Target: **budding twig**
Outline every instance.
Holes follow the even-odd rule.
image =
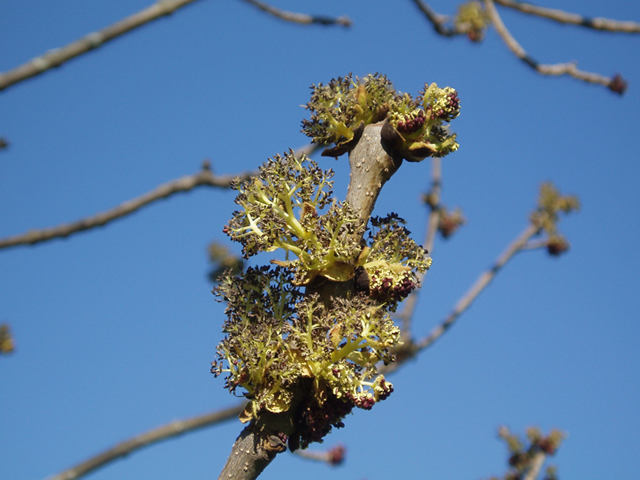
[[[213,173],[206,163],[198,173],[182,177],[159,186],[153,190],[131,200],[127,201],[112,209],[74,222],[40,230],[32,230],[22,234],[0,240],[0,249],[22,245],[35,244],[57,238],[65,237],[86,230],[105,225],[112,221],[130,214],[141,208],[154,202],[180,192],[186,192],[200,186],[208,186],[222,188],[228,188],[232,179],[237,176],[227,175],[218,176]],[[249,172],[239,175],[240,178],[247,179],[255,173]]]
[[[48,478],[47,480],[75,480],[119,458],[126,456],[143,447],[177,436],[235,418],[245,407],[246,401],[237,406],[182,420],[177,420],[122,442],[79,464]]]
[[[495,2],[503,6],[515,9],[524,13],[538,16],[556,21],[560,23],[576,25],[597,30],[627,33],[640,33],[640,23],[629,21],[621,21],[604,18],[590,18],[581,15],[560,10],[541,7],[534,5],[513,0],[495,0]]]
[[[152,5],[97,32],[93,32],[63,47],[51,50],[36,58],[22,65],[4,73],[0,73],[0,90],[24,80],[42,73],[54,67],[59,66],[73,58],[88,52],[121,35],[159,18],[170,14],[179,8],[194,2],[196,0],[159,0]]]
[[[322,16],[315,16],[306,14],[290,12],[278,9],[266,3],[256,0],[243,0],[266,12],[282,20],[300,24],[310,24],[333,25],[341,25],[345,27],[349,27],[352,25],[352,21],[346,16],[342,16],[337,18]]]
[[[512,53],[540,74],[553,76],[568,75],[585,82],[603,85],[610,88],[614,79],[594,73],[578,70],[576,63],[564,63],[551,65],[541,64],[528,55],[524,49],[511,34],[504,24],[495,7],[493,0],[484,0],[485,7],[490,18],[498,33]]]

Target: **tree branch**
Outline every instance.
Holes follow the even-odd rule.
[[[256,0],[244,0],[244,1],[253,5],[259,9],[285,21],[301,24],[315,24],[313,23],[324,25],[341,25],[345,27],[349,27],[352,25],[352,21],[346,16],[335,18],[323,16],[311,16],[313,15],[290,12],[278,9],[266,3]]]
[[[554,76],[569,75],[585,82],[603,85],[619,93],[612,86],[616,78],[610,78],[594,73],[578,70],[575,63],[568,63],[549,65],[541,64],[528,55],[521,45],[519,44],[507,29],[498,13],[492,0],[484,0],[485,7],[498,33],[510,50],[526,64],[541,74]]]
[[[432,24],[437,33],[443,36],[451,37],[465,33],[447,25],[448,17],[437,13],[425,2],[421,0],[413,0],[416,5],[420,10]]]
[[[69,60],[90,51],[119,36],[163,16],[169,15],[179,8],[192,3],[197,0],[159,0],[152,5],[99,31],[91,33],[63,47],[51,50],[40,56],[16,68],[0,74],[0,91],[19,82],[42,73],[54,67],[58,67]]]
[[[154,202],[180,192],[186,192],[200,186],[208,186],[222,188],[228,188],[232,179],[236,177],[231,175],[216,176],[210,169],[208,162],[205,162],[201,171],[195,174],[182,177],[164,184],[138,197],[123,203],[112,209],[84,219],[71,223],[59,225],[55,227],[39,230],[32,230],[22,234],[0,240],[0,249],[23,245],[34,244],[50,240],[55,238],[66,237],[73,234],[107,224],[112,221],[130,214],[141,208]],[[247,172],[238,176],[243,179],[249,178],[254,172]]]
[[[524,13],[534,15],[553,20],[560,23],[577,25],[597,30],[628,33],[640,33],[640,23],[629,21],[621,21],[599,17],[595,18],[586,17],[578,14],[566,12],[561,10],[541,7],[534,5],[513,0],[495,0],[495,2],[503,6],[515,9]]]
[[[540,232],[540,227],[533,225],[529,225],[507,248],[498,258],[494,265],[488,270],[481,274],[474,284],[455,305],[453,310],[440,325],[435,328],[430,334],[415,344],[416,352],[430,347],[434,343],[455,323],[459,316],[467,310],[483,290],[488,286],[498,273],[513,257],[517,253],[526,248],[529,240],[534,236]]]
[[[46,479],[49,480],[75,480],[115,460],[128,455],[141,448],[164,440],[206,427],[237,417],[244,409],[246,402],[237,406],[184,420],[177,420],[122,442],[107,450],[75,466]]]
[[[531,461],[531,465],[526,475],[522,480],[536,480],[541,469],[544,463],[547,455],[543,452],[537,452]]]

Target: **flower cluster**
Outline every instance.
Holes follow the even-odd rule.
[[[447,124],[457,117],[460,111],[460,101],[455,90],[449,87],[442,89],[434,83],[427,85],[419,97],[414,100],[409,95],[405,94],[389,113],[382,134],[385,141],[408,161],[420,161],[427,157],[441,157],[459,149],[455,134],[448,134],[447,129]]]
[[[393,323],[386,309],[364,296],[335,299],[331,308],[325,306],[313,295],[303,297],[296,286],[291,286],[292,274],[281,267],[248,268],[244,275],[224,277],[214,293],[227,303],[227,320],[224,325],[225,338],[217,347],[217,359],[213,362],[211,371],[216,375],[227,373],[225,387],[233,393],[240,386],[251,401],[241,418],[246,421],[255,418],[263,411],[277,413],[288,411],[296,394],[301,406],[297,415],[296,441],[304,448],[309,442],[318,441],[334,427],[342,427],[342,420],[354,407],[370,409],[376,402],[388,398],[394,387],[377,373],[376,364],[381,361],[388,363],[394,360],[389,350],[399,342],[400,330]]]
[[[312,112],[310,120],[303,120],[302,124],[304,133],[313,139],[313,143],[324,144],[336,143],[337,149],[330,149],[326,154],[337,156],[348,151],[354,140],[356,143],[365,125],[378,122],[384,119],[390,106],[394,101],[397,95],[391,83],[384,75],[376,74],[360,79],[349,74],[343,78],[334,79],[327,85],[320,84],[311,86],[313,90],[310,101],[305,107]]]
[[[290,152],[270,160],[260,168],[260,176],[234,186],[238,193],[236,202],[240,207],[224,230],[234,239],[242,243],[244,257],[280,248],[293,257],[271,262],[277,266],[251,267],[236,277],[229,272],[221,278],[213,293],[226,304],[225,338],[219,345],[211,370],[216,376],[226,374],[225,386],[233,394],[239,389],[251,402],[240,417],[244,421],[258,418],[263,412],[281,413],[291,411],[296,428],[288,440],[291,448],[306,447],[310,442],[319,441],[334,427],[341,428],[343,418],[355,407],[369,410],[376,402],[386,399],[393,391],[393,386],[378,372],[376,364],[393,362],[392,349],[400,344],[400,331],[388,313],[419,284],[415,273],[427,271],[431,263],[424,250],[411,239],[402,219],[393,213],[384,218],[372,217],[370,229],[347,203],[330,203],[332,171],[321,171],[313,161]],[[303,294],[301,288],[319,277],[355,286],[352,292],[326,302],[308,291]]]
[[[233,213],[233,217],[224,230],[233,240],[241,242],[243,246],[243,256],[247,258],[261,251],[272,251],[280,248],[286,252],[286,261],[272,260],[278,265],[291,268],[295,273],[294,284],[306,285],[319,275],[337,281],[345,281],[353,275],[353,260],[361,250],[359,240],[363,235],[365,226],[357,214],[347,204],[333,203],[322,216],[319,212],[330,204],[332,170],[322,171],[315,163],[304,156],[296,157],[291,151],[283,156],[277,156],[261,167],[259,176],[241,184],[235,183],[233,187],[239,192],[235,202],[243,208]]]
[[[561,431],[554,429],[546,436],[536,427],[528,428],[526,433],[527,439],[526,443],[519,436],[512,434],[508,428],[503,426],[499,428],[498,435],[506,444],[509,451],[509,457],[508,462],[510,469],[504,476],[504,480],[518,480],[524,478],[531,470],[539,453],[550,456],[554,455],[561,444],[565,436]],[[555,467],[548,467],[544,479],[557,479],[557,473]],[[495,476],[491,480],[498,480]]]
[[[569,243],[559,232],[557,227],[560,212],[568,213],[580,209],[580,204],[579,199],[575,196],[562,196],[558,190],[550,183],[545,183],[541,186],[537,209],[530,216],[531,223],[538,227],[548,235],[547,248],[549,254],[556,256],[566,252],[569,248]]]
[[[455,90],[449,87],[441,89],[435,84],[425,85],[425,89],[417,99],[413,99],[410,95],[397,92],[385,76],[376,74],[360,79],[349,76],[332,80],[328,85],[314,85],[311,100],[305,107],[312,112],[311,118],[303,121],[303,132],[312,138],[313,142],[321,144],[336,143],[335,147],[326,149],[323,155],[338,156],[349,151],[357,143],[365,125],[387,120],[388,126],[383,132],[383,137],[390,148],[397,150],[403,157],[410,161],[419,161],[429,156],[444,156],[458,149],[455,134],[448,134],[445,125],[459,115],[460,103]]]
[[[454,24],[457,31],[466,33],[469,39],[474,42],[479,42],[483,40],[486,28],[491,24],[491,19],[480,1],[474,0],[465,3],[459,6],[457,13],[454,19]]]
[[[365,248],[358,262],[367,274],[369,295],[377,301],[386,305],[394,312],[397,304],[409,295],[418,285],[418,281],[415,275],[416,271],[423,273],[431,266],[431,258],[427,257],[425,250],[409,237],[410,233],[404,226],[405,221],[395,214],[391,214],[384,218],[372,217],[371,222],[372,228],[369,232],[369,246]]]

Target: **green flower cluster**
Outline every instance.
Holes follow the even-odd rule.
[[[312,86],[313,91],[310,101],[305,107],[313,113],[310,120],[302,120],[303,132],[313,139],[313,143],[341,145],[353,140],[365,125],[378,122],[385,118],[391,104],[396,101],[397,94],[390,81],[383,75],[378,74],[365,76],[362,80],[350,74],[343,78],[334,79],[327,85],[320,84]]]
[[[484,38],[484,34],[487,28],[491,24],[491,20],[482,3],[476,0],[464,3],[459,6],[457,13],[454,19],[454,24],[457,30],[461,32],[465,32],[470,40],[474,42],[480,42]]]
[[[371,217],[372,228],[369,232],[369,246],[364,249],[358,261],[358,266],[363,268],[369,278],[369,295],[378,301],[387,305],[391,311],[395,311],[398,303],[409,295],[418,285],[417,279],[415,275],[416,270],[423,273],[430,268],[432,260],[426,256],[426,251],[409,237],[410,232],[402,226],[406,222],[395,214],[391,214],[385,218]]]
[[[353,148],[362,134],[365,125],[379,122],[386,119],[383,137],[387,145],[409,161],[420,161],[429,156],[441,157],[458,149],[456,135],[447,133],[447,124],[459,115],[460,103],[455,90],[449,87],[442,89],[435,84],[427,85],[419,98],[413,99],[409,94],[397,92],[385,75],[374,74],[360,79],[350,75],[334,79],[327,85],[312,86],[313,91],[310,101],[305,107],[312,112],[311,118],[302,122],[304,133],[312,138],[313,142],[321,144],[336,143],[335,147],[326,150],[322,155],[339,156]]]
[[[277,156],[262,166],[258,177],[232,186],[240,193],[234,201],[243,208],[233,213],[233,217],[224,231],[234,240],[243,243],[243,257],[247,258],[261,251],[272,251],[280,248],[286,252],[286,261],[272,260],[276,264],[291,268],[295,273],[294,284],[306,285],[319,275],[337,281],[345,281],[353,275],[353,262],[361,250],[360,242],[365,226],[357,214],[346,203],[333,203],[325,214],[320,215],[320,211],[329,205],[333,182],[329,179],[334,175],[331,170],[323,171],[311,160],[304,156],[296,157],[291,150],[284,156]],[[290,256],[298,257],[290,260]]]
[[[401,153],[407,161],[420,161],[427,157],[442,157],[457,150],[459,146],[456,140],[456,134],[448,134],[447,124],[457,117],[460,111],[460,101],[455,90],[450,87],[440,88],[434,82],[430,85],[425,84],[424,90],[415,100],[405,93],[402,100],[389,114],[387,127],[383,131],[383,136],[392,147]],[[389,130],[388,125],[394,128]]]
[[[566,214],[579,209],[580,205],[579,199],[575,196],[564,196],[554,187],[552,183],[542,183],[539,196],[538,206],[530,217],[532,224],[538,227],[548,235],[547,248],[549,254],[556,256],[566,252],[569,248],[569,244],[563,235],[559,233],[557,225],[560,219],[559,213],[563,212]]]
[[[424,249],[411,240],[401,218],[393,214],[383,218],[372,218],[370,230],[347,203],[330,203],[332,171],[321,171],[312,160],[289,153],[277,156],[262,166],[258,177],[234,186],[239,193],[235,202],[241,206],[225,229],[231,238],[242,243],[245,257],[264,251],[281,249],[295,257],[284,261],[271,260],[276,266],[249,269],[237,277],[227,273],[213,292],[226,304],[225,339],[219,344],[211,372],[216,375],[227,374],[225,387],[233,393],[240,387],[251,401],[241,417],[244,422],[258,418],[262,412],[282,413],[294,407],[295,434],[289,445],[294,449],[322,439],[334,427],[341,427],[343,418],[355,407],[367,409],[389,396],[394,389],[377,370],[376,364],[394,361],[390,350],[399,344],[400,332],[388,313],[419,284],[415,271],[425,272],[431,263]],[[315,294],[303,294],[300,289],[318,277],[340,282],[352,281],[357,285],[351,294],[325,303]]]

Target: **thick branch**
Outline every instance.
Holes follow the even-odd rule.
[[[305,14],[290,12],[281,10],[258,0],[243,0],[266,12],[282,20],[300,24],[310,24],[333,25],[341,25],[345,27],[350,27],[352,24],[351,20],[346,16],[342,16],[337,18],[322,16],[316,16]]]
[[[402,162],[401,158],[394,159],[386,152],[381,143],[381,135],[382,123],[366,126],[363,135],[353,150],[349,153],[349,158],[351,175],[346,200],[352,208],[359,212],[361,218],[365,221],[370,217],[381,189],[397,170]]]
[[[518,10],[524,13],[535,15],[566,24],[572,24],[603,31],[630,33],[640,33],[640,23],[629,21],[621,21],[604,18],[590,18],[578,14],[566,12],[561,10],[541,7],[534,5],[513,0],[494,0],[500,5]]]
[[[123,203],[112,209],[72,223],[64,224],[55,227],[39,230],[32,230],[17,236],[0,239],[0,249],[21,245],[33,244],[61,237],[65,237],[89,229],[104,225],[114,220],[130,214],[141,208],[154,202],[180,192],[186,192],[200,186],[207,186],[223,188],[228,188],[232,179],[236,177],[231,175],[217,176],[209,168],[207,163],[200,172],[168,182],[141,196]],[[239,177],[243,179],[249,178],[253,173],[242,173]]]
[[[161,17],[171,14],[177,9],[192,3],[197,0],[159,0],[153,5],[111,25],[99,31],[91,33],[63,47],[51,50],[40,56],[10,71],[0,74],[0,90],[4,89],[11,85],[40,74],[54,67],[59,66],[69,60],[96,48],[109,41],[125,33]]]
[[[180,435],[222,422],[237,417],[244,408],[246,403],[237,406],[184,420],[178,420],[127,440],[75,466],[47,479],[48,480],[73,480],[81,477],[115,460],[123,457],[143,447]]]
[[[575,63],[568,63],[549,65],[541,64],[528,55],[524,49],[515,39],[507,29],[498,13],[492,0],[484,0],[487,11],[497,31],[509,49],[521,60],[539,73],[545,75],[557,76],[564,75],[569,75],[580,80],[590,83],[600,84],[610,88],[614,79],[594,73],[578,70]]]

